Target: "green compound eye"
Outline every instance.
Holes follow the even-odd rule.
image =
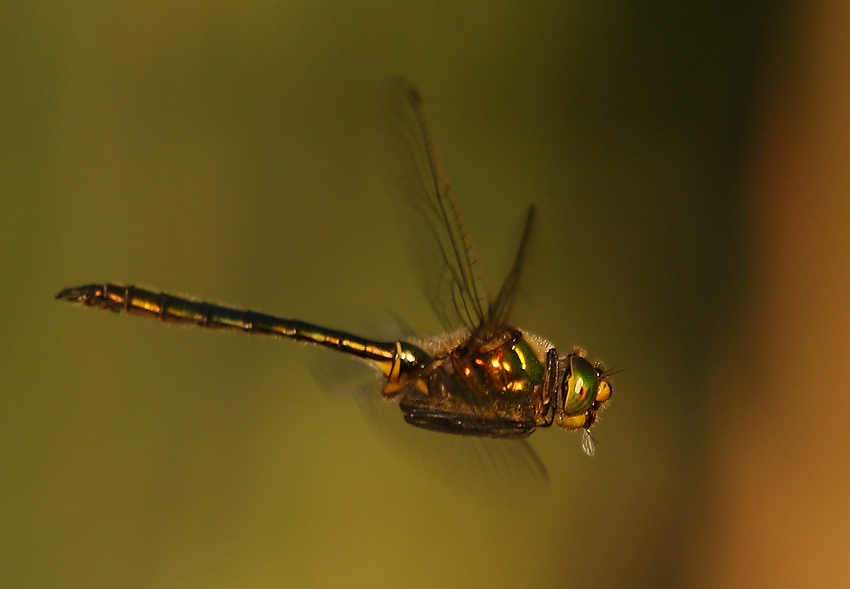
[[[563,384],[564,402],[563,413],[567,416],[575,416],[582,415],[590,409],[596,399],[599,388],[599,382],[596,370],[587,360],[575,354],[571,354],[568,358],[569,362],[569,370],[565,372]]]

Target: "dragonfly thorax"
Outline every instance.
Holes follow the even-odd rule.
[[[388,382],[384,387],[384,396],[398,401],[409,423],[426,429],[468,435],[496,437],[526,437],[537,427],[551,424],[551,410],[547,402],[546,369],[536,350],[520,330],[505,327],[482,337],[467,333],[465,338],[452,339],[453,346],[446,346],[444,341],[433,340],[415,342],[431,354],[431,360],[425,365],[401,371],[396,383]]]

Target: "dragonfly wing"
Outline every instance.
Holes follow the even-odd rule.
[[[387,82],[387,106],[393,127],[392,134],[400,153],[401,187],[408,199],[411,233],[413,239],[415,266],[419,272],[419,278],[431,305],[448,332],[463,326],[473,330],[484,322],[488,313],[488,293],[478,257],[472,240],[464,224],[440,159],[435,139],[426,119],[422,98],[417,89],[403,77],[392,77]]]
[[[509,315],[515,299],[528,245],[530,240],[536,210],[531,206],[528,211],[523,233],[513,266],[505,280],[501,289],[494,303],[491,307],[487,323],[487,327],[496,327],[508,324]]]
[[[412,426],[405,422],[397,404],[383,401],[371,388],[371,395],[365,390],[356,395],[362,412],[379,440],[405,461],[413,464],[420,470],[437,480],[445,481],[459,489],[484,490],[495,493],[508,493],[512,495],[518,492],[542,491],[548,483],[549,477],[545,466],[533,448],[526,439],[511,439],[456,435],[431,431]]]

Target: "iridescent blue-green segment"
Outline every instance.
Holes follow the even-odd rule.
[[[277,317],[248,310],[243,310],[185,298],[135,287],[104,283],[63,289],[55,298],[77,304],[156,319],[169,323],[195,325],[211,329],[243,331],[247,333],[283,337],[331,348],[374,363],[389,377],[423,364],[429,360],[427,353],[406,342],[377,342],[344,332],[322,328],[305,322]]]

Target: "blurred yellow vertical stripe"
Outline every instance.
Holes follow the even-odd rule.
[[[799,19],[794,36],[797,51],[783,68],[774,70],[762,89],[760,132],[757,136],[752,174],[753,199],[748,213],[749,259],[743,318],[733,329],[731,355],[723,357],[713,381],[712,406],[714,410],[712,464],[713,483],[707,486],[705,527],[695,545],[688,586],[734,588],[842,588],[850,586],[850,3],[832,0],[808,3],[806,18]]]

